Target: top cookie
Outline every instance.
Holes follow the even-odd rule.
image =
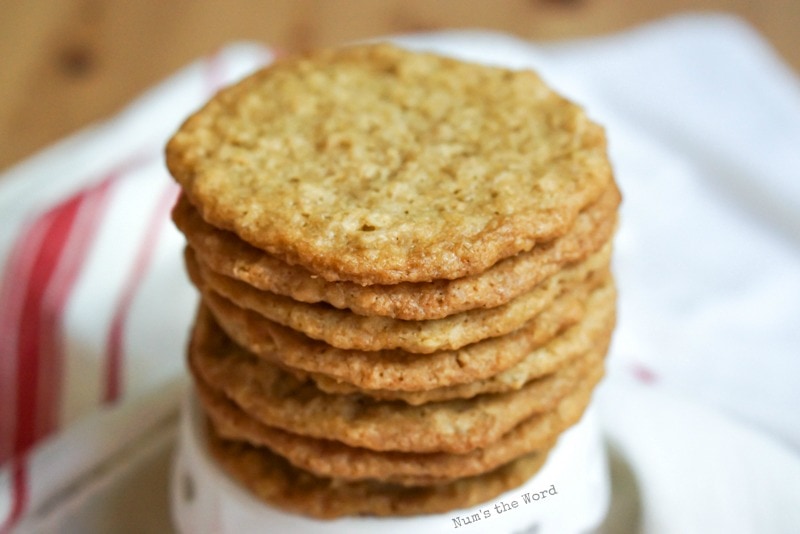
[[[612,181],[603,130],[587,118],[581,109],[548,89],[535,73],[470,64],[429,54],[414,53],[385,44],[328,50],[282,60],[216,95],[205,107],[189,118],[167,145],[167,166],[205,220],[291,264],[299,265],[329,281],[347,280],[366,285],[451,279],[481,272],[498,261],[566,233],[581,210],[596,200]]]

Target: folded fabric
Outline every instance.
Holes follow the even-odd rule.
[[[128,445],[137,440],[161,439],[165,422],[174,418],[183,374],[183,353],[196,297],[181,268],[182,237],[167,220],[178,191],[163,165],[163,146],[182,120],[220,88],[271,59],[269,49],[251,45],[234,45],[191,65],[140,98],[118,116],[66,140],[6,173],[0,180],[0,337],[0,525],[11,525],[44,509],[57,510],[59,500],[75,498],[95,487],[99,476],[132,459]]]

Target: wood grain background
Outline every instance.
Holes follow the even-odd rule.
[[[0,0],[0,170],[71,132],[114,113],[137,94],[195,58],[233,40],[257,40],[288,51],[338,43],[376,35],[446,28],[483,28],[508,32],[524,38],[543,41],[604,34],[679,12],[724,11],[742,16],[763,34],[797,73],[800,69],[800,6],[799,0],[379,0],[231,0],[225,1],[175,0]]]

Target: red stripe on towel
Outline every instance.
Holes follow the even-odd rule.
[[[16,404],[17,412],[13,454],[19,454],[27,450],[42,436],[37,431],[39,410],[38,393],[41,372],[44,365],[43,360],[52,356],[44,353],[50,343],[46,339],[49,334],[46,330],[55,319],[48,316],[46,297],[50,282],[60,262],[79,210],[85,198],[84,195],[78,195],[49,211],[34,223],[33,231],[38,232],[40,226],[44,228],[44,238],[36,254],[34,264],[27,278],[21,281],[27,288],[20,318],[17,342],[17,389]]]
[[[63,317],[68,299],[83,268],[87,256],[94,241],[110,199],[111,179],[107,179],[82,193],[81,206],[65,246],[64,254],[47,290],[41,317],[40,345],[43,356],[39,373],[36,435],[43,437],[58,429],[62,398],[64,361],[63,324]]]
[[[61,315],[78,273],[83,265],[85,254],[95,235],[99,219],[107,202],[110,180],[105,180],[97,185],[78,194],[49,210],[32,224],[30,234],[42,234],[41,241],[30,240],[33,247],[38,245],[31,268],[19,281],[25,288],[16,339],[16,419],[13,454],[24,453],[39,440],[55,430],[59,411],[62,358]],[[88,224],[78,224],[79,219],[88,220]],[[27,241],[27,234],[21,238]]]
[[[60,336],[61,315],[97,226],[78,222],[84,220],[96,223],[106,203],[109,179],[74,196],[40,215],[15,244],[3,284],[3,294],[11,300],[4,303],[3,319],[9,319],[3,330],[9,353],[3,356],[14,362],[3,366],[2,382],[12,391],[13,409],[9,423],[4,427],[2,463],[13,455],[11,470],[13,487],[12,508],[2,527],[3,531],[10,530],[23,514],[28,500],[26,453],[34,444],[57,428],[62,376],[63,354]]]
[[[35,217],[18,237],[9,256],[0,289],[0,334],[2,338],[0,345],[0,413],[2,420],[0,427],[0,464],[15,456],[26,452],[38,441],[57,429],[63,385],[63,358],[62,317],[70,295],[84,264],[86,255],[93,243],[109,198],[110,185],[136,160],[132,159],[94,185],[77,193]]]
[[[21,314],[27,288],[24,283],[33,267],[47,229],[45,225],[39,224],[31,227],[15,244],[9,256],[0,292],[0,466],[13,457],[17,409],[17,397],[18,337]]]

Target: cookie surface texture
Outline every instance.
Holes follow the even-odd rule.
[[[450,482],[431,486],[411,487],[372,481],[349,482],[334,478],[318,477],[293,466],[283,458],[262,447],[256,447],[240,442],[223,440],[211,430],[208,445],[211,453],[228,473],[265,502],[296,513],[324,519],[329,519],[350,515],[405,516],[446,512],[458,508],[465,508],[488,500],[522,484],[539,470],[546,460],[548,451],[531,453],[484,475],[463,478]]]
[[[588,284],[560,296],[552,305],[516,332],[476,343],[455,351],[444,351],[426,355],[414,354],[401,351],[358,351],[337,349],[267,320],[255,313],[239,308],[222,298],[208,292],[203,301],[213,315],[225,321],[213,320],[214,328],[220,328],[237,343],[259,357],[301,371],[326,375],[340,382],[351,384],[361,389],[381,390],[420,391],[472,382],[493,376],[518,363],[535,350],[552,340],[558,333],[579,322],[586,316],[593,325],[612,326],[615,303],[615,291],[612,283],[608,280],[593,291]],[[545,358],[540,361],[540,375],[552,370],[559,365],[559,358]],[[204,319],[208,312],[200,314]],[[590,326],[594,332],[598,326]]]
[[[616,222],[616,210],[620,200],[619,191],[613,186],[596,202],[581,212],[567,234],[543,244],[538,244],[531,250],[503,260],[481,273],[452,280],[437,280],[430,282],[364,286],[350,282],[329,282],[300,267],[292,266],[244,242],[231,232],[224,231],[207,224],[183,195],[173,211],[173,220],[185,236],[200,261],[218,273],[235,278],[256,288],[287,296],[297,301],[309,303],[326,302],[339,309],[348,309],[360,315],[376,315],[408,320],[436,319],[467,310],[499,306],[524,293],[568,263],[579,261],[598,249],[611,238]]]
[[[294,465],[318,476],[334,477],[347,480],[380,480],[410,486],[429,485],[452,479],[484,473],[503,465],[525,454],[550,448],[558,435],[580,418],[589,401],[594,384],[600,376],[602,369],[597,367],[590,371],[577,388],[561,401],[554,410],[534,416],[522,422],[495,442],[465,454],[376,452],[363,448],[350,447],[335,441],[310,438],[266,426],[249,416],[223,395],[201,381],[196,382],[199,397],[217,433],[227,439],[247,442],[256,446],[265,446]]]
[[[466,63],[429,54],[412,53],[384,44],[323,51],[280,61],[221,92],[185,122],[167,146],[167,167],[204,220],[292,265],[298,265],[329,281],[347,280],[366,285],[453,279],[481,272],[501,260],[567,233],[580,212],[599,198],[612,181],[604,133],[580,108],[550,90],[535,73]]]
[[[436,320],[424,321],[406,321],[377,316],[367,317],[321,305],[300,303],[286,297],[259,290],[232,278],[217,274],[198,263],[192,249],[186,249],[187,269],[200,286],[204,286],[239,306],[256,312],[268,319],[339,348],[371,351],[399,349],[414,353],[431,353],[444,350],[454,350],[479,341],[509,333],[521,327],[547,307],[561,294],[581,285],[591,279],[599,279],[599,273],[608,268],[612,248],[609,243],[598,252],[578,264],[572,264],[544,280],[530,291],[497,308],[471,310]]]
[[[457,399],[414,406],[397,401],[381,402],[358,395],[344,395],[326,394],[311,383],[300,380],[267,361],[251,355],[233,343],[211,322],[199,323],[192,336],[189,358],[190,368],[199,379],[218,388],[248,414],[261,422],[290,432],[320,439],[333,439],[351,446],[383,451],[464,453],[491,443],[532,415],[549,411],[578,384],[586,369],[579,365],[569,365],[556,373],[528,383],[518,390],[506,393],[480,396],[473,399]]]

